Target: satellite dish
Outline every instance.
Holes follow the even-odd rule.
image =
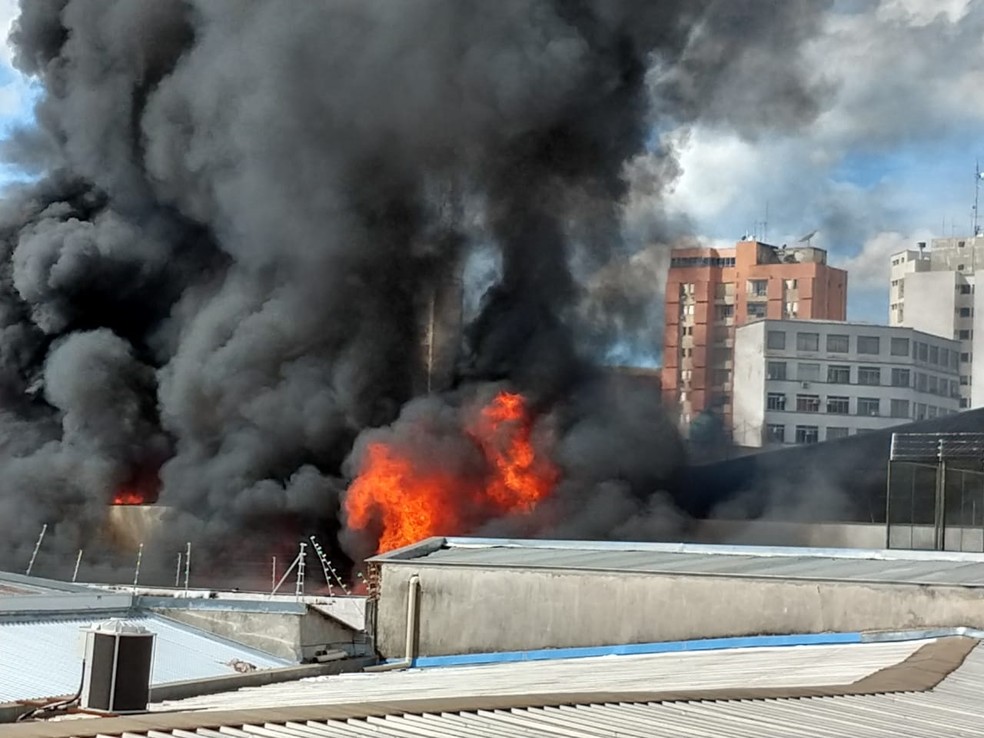
[[[812,239],[819,232],[816,230],[814,230],[797,240],[798,243],[805,243],[809,244]]]

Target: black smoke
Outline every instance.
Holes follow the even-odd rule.
[[[288,4],[256,0],[24,0],[12,34],[17,66],[43,86],[34,126],[14,133],[6,144],[7,159],[37,177],[8,196],[0,216],[0,561],[13,567],[26,558],[41,523],[50,523],[49,546],[67,552],[88,545],[103,523],[103,507],[117,487],[149,467],[158,469],[160,502],[172,509],[159,549],[170,555],[190,540],[212,553],[259,551],[284,533],[324,532],[335,527],[349,456],[361,432],[393,423],[420,388],[427,296],[441,292],[474,253],[493,254],[496,276],[468,327],[447,400],[483,382],[503,382],[528,394],[555,426],[566,500],[583,517],[618,490],[618,508],[598,536],[620,529],[680,460],[678,438],[654,402],[612,400],[598,378],[597,361],[626,339],[660,342],[651,307],[662,300],[656,289],[619,291],[636,251],[679,236],[681,224],[650,216],[644,236],[625,234],[632,161],[646,152],[663,163],[648,168],[647,188],[657,193],[675,177],[672,151],[653,143],[660,131],[702,118],[751,130],[792,125],[817,113],[821,91],[801,83],[797,47],[814,29],[825,3],[691,0],[318,0]]]

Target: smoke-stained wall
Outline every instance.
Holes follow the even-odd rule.
[[[495,277],[465,331],[465,348],[452,377],[457,390],[502,381],[528,394],[551,421],[565,480],[555,520],[591,519],[591,534],[608,535],[650,509],[637,500],[679,463],[679,441],[656,407],[643,402],[621,414],[602,402],[591,367],[618,345],[644,352],[660,343],[649,322],[660,296],[628,288],[638,248],[668,243],[683,231],[655,214],[630,238],[623,219],[636,182],[657,195],[674,181],[673,151],[658,136],[665,127],[705,118],[755,135],[767,128],[793,126],[821,110],[824,91],[802,83],[798,46],[814,32],[827,2],[590,0],[321,0],[287,5],[256,0],[24,0],[12,34],[18,68],[38,81],[37,125],[14,132],[5,145],[6,159],[36,176],[6,196],[0,223],[0,566],[25,559],[41,522],[50,522],[49,548],[72,551],[90,541],[116,488],[156,470],[162,503],[174,509],[160,550],[175,551],[189,538],[218,553],[267,546],[273,520],[294,519],[294,528],[331,528],[346,481],[343,466],[361,432],[393,423],[418,390],[427,300],[479,249],[493,256]],[[647,147],[661,167],[634,164]],[[610,511],[602,521],[588,512],[594,504]]]

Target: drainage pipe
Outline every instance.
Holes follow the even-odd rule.
[[[402,661],[379,664],[365,668],[364,672],[377,672],[399,670],[410,668],[413,664],[415,656],[414,649],[415,637],[419,620],[419,575],[413,573],[408,582],[408,591],[406,625],[405,655]]]

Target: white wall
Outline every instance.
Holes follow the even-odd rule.
[[[937,336],[953,339],[956,326],[955,321],[957,272],[921,272],[907,275],[905,279],[903,325]]]
[[[765,396],[765,364],[762,359],[765,346],[765,329],[766,321],[759,321],[737,329],[734,348],[733,394],[733,441],[740,446],[755,448],[762,446],[762,430],[764,426]]]

